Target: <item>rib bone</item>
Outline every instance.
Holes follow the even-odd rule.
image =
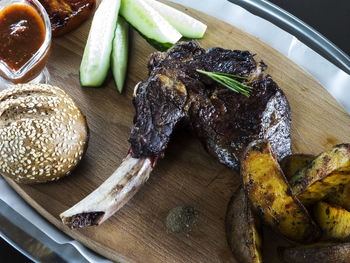
[[[61,214],[60,215],[62,222],[72,228],[79,228],[87,226],[95,226],[99,225],[121,208],[128,200],[132,198],[139,189],[148,179],[153,168],[153,164],[151,158],[139,158],[141,159],[132,158],[130,153],[128,154],[119,167],[107,180],[94,191],[78,203]]]

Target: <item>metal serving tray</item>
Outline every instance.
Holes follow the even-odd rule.
[[[347,73],[350,74],[350,57],[324,36],[310,26],[291,14],[272,3],[265,0],[229,0],[229,1],[242,7],[252,13],[269,21],[298,38],[302,42]]]
[[[27,234],[32,237],[34,243],[38,242],[46,248],[45,251],[52,251],[52,256],[60,255],[63,263],[65,260],[71,262],[110,262],[86,248],[60,231],[50,224],[19,197],[7,184],[1,176],[0,179],[0,214],[2,214],[25,232],[22,240],[30,239]],[[338,71],[348,84],[350,77],[346,74],[350,74],[350,57],[331,42],[311,27],[292,15],[268,1],[262,0],[228,0],[232,3],[242,7],[250,12],[271,22],[280,28],[288,32],[313,50],[344,71]],[[38,262],[43,259],[38,255],[33,255],[19,239],[15,239],[13,235],[7,231],[3,231],[4,227],[9,226],[7,220],[0,220],[0,236],[22,253],[32,260]],[[208,0],[191,0],[171,0],[173,1],[202,11],[201,5],[205,2],[208,4],[214,4]],[[344,91],[350,93],[342,89],[338,95],[330,91],[343,105],[350,113],[350,100],[344,99],[341,102],[341,97],[344,96]],[[34,215],[39,223],[30,222],[22,215]],[[215,6],[220,5],[227,6],[228,2],[224,0],[215,0]],[[217,11],[208,13],[222,19],[222,12]],[[11,202],[8,197],[4,195],[12,195]]]

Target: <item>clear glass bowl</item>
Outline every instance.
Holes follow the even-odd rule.
[[[11,69],[7,64],[0,60],[0,89],[5,88],[12,84],[32,82],[39,83],[48,83],[50,76],[48,71],[45,66],[47,62],[51,45],[51,26],[49,18],[47,13],[39,1],[35,0],[0,0],[0,12],[6,7],[15,4],[23,4],[28,5],[34,8],[37,12],[41,18],[44,24],[45,28],[45,36],[44,41],[40,47],[37,51],[22,67],[17,70]]]

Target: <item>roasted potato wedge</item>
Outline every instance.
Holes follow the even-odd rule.
[[[280,163],[280,165],[287,180],[288,180],[294,176],[297,171],[307,166],[316,158],[314,155],[308,154],[291,154],[293,155],[286,156]]]
[[[303,243],[308,243],[315,240],[319,235],[320,231],[305,208],[294,195],[279,165],[276,157],[271,148],[270,143],[264,140],[258,140],[249,144],[241,162],[241,174],[243,178],[243,182],[244,188],[251,203],[252,207],[262,218],[263,222],[271,227],[286,237],[292,240]]]
[[[84,21],[89,17],[94,10],[96,5],[96,0],[39,0],[47,12],[49,16],[51,24],[52,32],[53,36],[60,36],[74,29],[80,25]]]
[[[328,198],[328,202],[335,205],[338,205],[350,211],[350,184],[346,184],[348,185],[340,185],[336,191],[336,192],[331,194]]]
[[[315,243],[317,244],[306,245],[288,248],[279,248],[279,254],[283,262],[288,263],[350,263],[350,243]]]
[[[305,205],[310,205],[326,197],[329,193],[334,192],[340,184],[345,184],[350,183],[350,176],[346,171],[350,166],[350,144],[342,144],[336,146],[332,149],[319,155],[306,167],[298,171],[290,180],[291,187],[293,192],[300,201]],[[346,172],[339,172],[343,170]]]
[[[323,233],[323,237],[326,239],[349,240],[350,238],[350,212],[346,210],[341,207],[335,205],[331,205],[325,202],[319,201],[313,208],[313,212],[315,220],[320,227]]]
[[[228,205],[225,222],[227,241],[235,258],[240,262],[249,263],[262,263],[261,248],[261,231],[259,222],[254,217],[250,208],[247,197],[244,192],[243,187],[239,187],[232,197]]]

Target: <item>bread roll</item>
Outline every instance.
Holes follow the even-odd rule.
[[[88,135],[88,130],[85,118],[71,97],[59,88],[44,84],[20,84],[9,88],[0,92],[0,173],[13,179],[18,182],[27,184],[34,183],[39,183],[57,180],[62,177],[69,174],[78,164],[85,152],[87,147]]]

